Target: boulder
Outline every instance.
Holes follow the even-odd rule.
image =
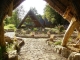
[[[6,36],[4,36],[5,41],[9,43],[12,43],[12,41],[10,37]]]
[[[57,53],[62,55],[63,57],[68,58],[69,54],[70,55],[71,52],[72,51],[67,48],[60,45],[58,45],[54,47],[54,51],[57,52]]]
[[[50,35],[50,39],[49,40],[53,42],[54,38],[54,35]]]
[[[71,53],[71,50],[67,49],[69,48],[63,47],[61,50],[61,55],[66,58],[68,58]]]
[[[60,45],[58,45],[54,47],[54,51],[58,53],[59,54],[61,54],[61,49],[64,48]]]
[[[9,58],[9,60],[18,60],[18,57],[17,52],[18,51],[14,50],[12,52],[11,50],[8,54]]]

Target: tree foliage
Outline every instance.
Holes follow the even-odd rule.
[[[34,12],[34,14],[38,14],[38,13],[35,7],[31,7],[30,10]]]
[[[61,16],[56,12],[48,5],[46,5],[46,7],[44,9],[44,19],[45,17],[55,25],[63,25],[64,23],[68,24],[65,22],[68,22],[61,17],[63,16]]]
[[[15,12],[14,10],[11,17],[7,17],[4,21],[4,25],[12,24],[16,25],[14,26],[17,27],[20,21],[19,22],[17,11],[16,9]]]

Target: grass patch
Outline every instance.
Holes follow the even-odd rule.
[[[8,44],[6,47],[6,51],[8,52],[14,50],[15,44],[11,43],[12,44]]]
[[[16,28],[14,24],[10,24],[6,26],[4,26],[4,29],[14,29],[15,31]]]
[[[57,41],[53,44],[57,45],[61,45],[61,40]]]

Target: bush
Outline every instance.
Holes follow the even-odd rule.
[[[4,26],[4,29],[16,29],[15,26],[16,25],[10,24],[6,26]]]
[[[37,28],[33,28],[33,31],[37,31],[39,29]]]
[[[9,43],[6,47],[6,51],[8,52],[14,50],[15,45],[12,43],[10,45]]]
[[[61,41],[57,41],[53,44],[57,45],[61,45]]]
[[[62,25],[60,26],[59,27],[59,32],[63,32],[64,28],[64,26]]]

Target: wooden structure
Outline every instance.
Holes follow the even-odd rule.
[[[80,0],[45,0],[51,7],[61,15],[62,15],[63,18],[67,19],[70,23],[70,24],[65,33],[62,43],[63,46],[66,46],[67,43],[69,38],[73,32],[75,28],[78,32],[79,35],[80,33]]]
[[[48,3],[49,3],[50,6],[54,9],[61,15],[70,22],[70,24],[65,33],[62,44],[63,46],[67,46],[66,45],[68,41],[69,36],[70,37],[74,30],[76,28],[78,32],[79,35],[80,33],[80,14],[79,16],[80,12],[80,0],[44,0]],[[0,46],[5,46],[4,35],[3,22],[4,18],[8,15],[11,16],[12,14],[12,10],[16,8],[22,1],[25,1],[23,0],[0,0]]]
[[[43,27],[43,24],[41,24],[40,20],[39,20],[34,12],[30,9],[23,19],[22,20],[18,26],[18,28],[21,28],[21,26],[25,21],[26,23],[26,18],[29,17],[31,18],[31,22],[32,22],[36,25],[33,27]],[[44,20],[43,21],[44,23]]]
[[[3,21],[6,17],[7,15],[10,16],[12,15],[12,10],[16,8],[22,1],[25,1],[23,0],[0,0],[0,45],[1,47],[5,47],[4,34],[4,28]]]
[[[31,22],[35,23],[34,24],[34,26],[32,25],[29,27],[49,27],[52,23],[47,20],[47,18],[43,19],[42,16],[38,15],[39,14],[36,15],[33,10],[30,9],[23,19],[22,20],[18,26],[18,28],[22,28],[22,24],[23,24],[28,20],[25,18],[30,17],[31,18]],[[26,25],[25,27],[27,27]]]

